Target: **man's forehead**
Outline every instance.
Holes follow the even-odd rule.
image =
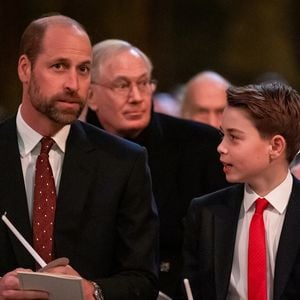
[[[150,75],[150,70],[148,65],[144,59],[134,51],[129,50],[112,57],[107,58],[101,65],[101,71],[103,71],[105,75],[110,75],[114,77],[138,77],[146,75]]]
[[[129,49],[116,54],[111,56],[106,59],[103,63],[103,65],[112,66],[125,66],[130,65],[132,64],[141,66],[147,68],[147,66],[146,62],[142,56],[137,52],[133,49]]]
[[[92,49],[91,44],[89,38],[86,33],[75,26],[59,26],[53,25],[48,28],[45,33],[43,40],[43,52],[49,55],[59,52],[62,54],[67,52],[69,53],[88,56],[90,59],[92,54]]]

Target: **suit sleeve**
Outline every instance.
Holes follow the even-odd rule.
[[[183,278],[187,278],[190,283],[194,299],[201,299],[201,288],[199,270],[199,259],[198,255],[199,247],[198,245],[199,241],[199,220],[197,214],[198,211],[196,203],[196,199],[193,199],[189,208],[188,212],[184,221],[184,236],[183,255],[184,261],[183,274]]]
[[[118,261],[116,262],[120,269],[116,271],[115,275],[98,281],[99,284],[103,290],[104,298],[109,300],[140,299],[146,300],[156,299],[158,291],[158,240],[159,224],[156,206],[153,198],[150,172],[146,160],[146,150],[140,152],[132,168],[124,194],[123,198],[120,204],[117,220],[117,227],[118,237],[116,258]]]

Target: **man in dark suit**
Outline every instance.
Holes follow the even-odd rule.
[[[227,92],[228,106],[224,112],[221,127],[224,134],[223,140],[218,148],[227,180],[233,183],[243,183],[194,199],[191,204],[186,220],[184,251],[184,263],[185,275],[190,281],[194,299],[250,299],[300,299],[300,202],[300,182],[292,176],[289,170],[289,164],[300,148],[300,95],[290,87],[283,84],[275,83],[274,84],[229,88]],[[260,203],[264,203],[263,211],[259,210]]]
[[[213,191],[226,185],[216,149],[220,138],[218,131],[212,127],[194,122],[179,119],[162,114],[152,112],[152,94],[155,88],[155,83],[152,79],[152,64],[148,57],[141,51],[127,42],[118,40],[106,40],[95,45],[93,50],[92,83],[88,104],[91,109],[87,116],[87,121],[112,133],[145,146],[149,154],[149,164],[152,176],[154,196],[159,210],[160,224],[160,290],[174,299],[180,299],[181,273],[182,260],[181,251],[183,236],[182,220],[192,198]]]
[[[1,213],[7,212],[7,216],[28,241],[33,241],[32,224],[35,217],[32,212],[35,205],[33,195],[35,172],[35,162],[41,147],[39,142],[43,136],[50,137],[56,142],[48,154],[56,186],[57,196],[53,233],[50,238],[53,243],[53,257],[69,257],[70,265],[51,268],[49,272],[82,276],[82,285],[85,299],[89,300],[155,299],[157,294],[158,220],[155,203],[153,199],[150,174],[146,161],[146,154],[144,149],[135,144],[113,136],[90,125],[76,121],[84,106],[90,84],[90,69],[92,49],[88,35],[79,23],[65,16],[55,15],[34,20],[27,28],[22,37],[18,73],[23,86],[22,102],[19,108],[16,118],[10,119],[0,125],[0,163],[2,171],[0,178],[0,205]],[[21,290],[16,269],[20,267],[35,269],[35,262],[29,253],[7,228],[4,223],[0,221],[0,299],[48,299],[48,294],[43,291]]]

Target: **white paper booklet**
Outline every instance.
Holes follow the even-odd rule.
[[[20,281],[21,287],[24,289],[37,290],[41,290],[48,291],[50,295],[50,300],[84,300],[83,291],[81,283],[82,278],[77,276],[64,275],[58,274],[54,274],[43,272],[34,272],[18,271],[18,277]]]

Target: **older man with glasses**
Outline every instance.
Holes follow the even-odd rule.
[[[125,41],[117,40],[106,40],[95,45],[93,49],[92,76],[92,82],[88,101],[89,109],[87,116],[87,121],[111,133],[135,142],[145,147],[149,154],[149,162],[153,183],[153,191],[160,215],[160,290],[174,299],[181,299],[181,280],[180,276],[182,264],[181,251],[183,236],[183,229],[182,222],[189,204],[193,197],[205,194],[223,187],[227,185],[216,150],[220,138],[217,130],[209,126],[153,112],[152,105],[152,96],[156,88],[156,81],[152,79],[152,64],[149,58],[139,49]]]

